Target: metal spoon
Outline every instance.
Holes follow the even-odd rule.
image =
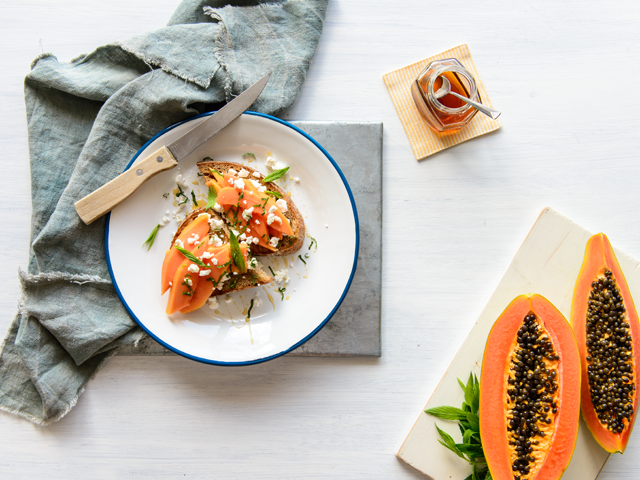
[[[441,76],[442,81],[442,85],[434,94],[435,98],[439,99],[449,94],[452,95],[475,108],[486,115],[495,120],[501,115],[501,112],[488,107],[480,103],[473,101],[468,98],[451,91],[451,85],[449,80],[445,76]]]

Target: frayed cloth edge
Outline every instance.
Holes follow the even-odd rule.
[[[96,375],[101,369],[109,358],[117,354],[120,349],[124,348],[124,346],[112,349],[96,367],[94,371],[89,377],[82,387],[78,390],[71,401],[62,412],[51,418],[47,419],[42,419],[28,413],[0,404],[0,410],[19,416],[40,426],[47,426],[60,420],[74,408],[79,398],[84,392],[87,385]],[[144,336],[144,332],[140,331],[139,338],[133,343],[137,345]],[[0,349],[0,356],[1,356],[5,346],[7,338],[5,338]]]
[[[214,56],[225,73],[223,87],[226,103],[230,102],[233,98],[232,89],[232,82],[227,63],[225,59],[222,38],[224,36],[228,36],[228,30],[221,16],[217,13],[213,7],[208,6],[204,6],[203,11],[205,14],[218,21],[220,28],[214,40]]]
[[[112,284],[111,280],[104,279],[98,276],[83,274],[71,274],[64,272],[54,272],[35,274],[36,275],[29,274],[21,269],[19,269],[19,276],[23,289],[26,284],[34,284],[57,281],[66,281],[70,283],[75,283],[81,285],[88,283],[107,284]]]

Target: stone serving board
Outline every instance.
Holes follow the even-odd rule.
[[[439,420],[424,413],[425,409],[445,405],[460,405],[464,400],[463,393],[457,382],[458,378],[466,381],[471,371],[479,377],[485,344],[491,327],[510,302],[519,294],[538,293],[545,297],[558,308],[565,318],[569,319],[574,286],[583,261],[586,244],[592,234],[567,218],[549,208],[545,208],[517,253],[482,313],[442,378],[397,454],[398,458],[435,480],[463,479],[472,472],[468,464],[438,443],[439,436],[435,424],[459,441],[460,433],[456,423]],[[581,419],[576,445],[571,462],[563,475],[562,480],[595,480],[609,457],[608,453],[599,446]],[[634,298],[640,298],[640,263],[634,259],[614,248],[615,252]]]
[[[382,123],[298,122],[290,122],[295,126],[306,132],[325,148],[339,166],[348,181],[355,199],[359,218],[360,234],[360,247],[356,272],[349,290],[342,304],[328,323],[315,336],[287,355],[318,356],[381,356],[380,326],[381,302],[382,228]],[[175,355],[147,336],[135,347],[124,347],[117,355]]]

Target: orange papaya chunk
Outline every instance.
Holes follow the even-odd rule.
[[[184,260],[184,256],[172,245],[166,252],[161,271],[161,294],[163,295],[169,288],[177,269]],[[183,243],[186,250],[192,251],[197,247],[197,243],[188,244],[188,239],[194,234],[198,235],[200,241],[208,235],[209,230],[208,215],[204,214],[199,216],[186,226],[177,239]]]
[[[197,288],[200,280],[198,273],[190,272],[189,267],[194,264],[186,259],[178,268],[174,276],[169,296],[166,312],[169,315],[187,307],[190,303],[194,292]]]
[[[479,417],[481,438],[486,461],[493,479],[500,480],[519,478],[525,480],[559,479],[570,462],[577,438],[580,409],[580,361],[577,344],[569,323],[549,301],[540,295],[520,295],[513,300],[493,325],[487,340],[481,369]]]
[[[593,236],[588,241],[582,266],[575,285],[571,310],[571,324],[576,336],[581,359],[582,384],[581,395],[581,409],[584,420],[597,442],[609,453],[624,452],[633,428],[639,404],[640,328],[637,312],[625,278],[608,238],[601,233]]]
[[[208,275],[201,277],[188,306],[181,309],[181,313],[187,313],[203,307],[219,282],[220,277],[229,271],[229,265],[222,267],[230,261],[230,247],[228,243],[220,247],[210,247],[206,250],[215,254],[214,258],[203,260],[210,266]]]

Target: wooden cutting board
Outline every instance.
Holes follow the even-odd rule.
[[[441,446],[434,423],[460,441],[460,433],[456,423],[437,419],[424,413],[424,409],[445,405],[460,406],[464,399],[462,391],[457,382],[457,377],[466,382],[471,371],[479,376],[484,347],[490,330],[494,322],[512,300],[518,295],[526,293],[538,293],[547,298],[569,319],[574,285],[583,260],[586,244],[592,233],[551,209],[545,208],[534,225],[470,333],[451,363],[433,394],[423,409],[397,455],[402,460],[434,480],[464,480],[471,472],[470,467],[461,459]],[[576,447],[570,465],[563,476],[563,480],[591,480],[596,479],[610,455],[596,443],[585,424],[581,419]],[[615,249],[616,254],[633,296],[640,299],[640,265],[638,261]]]

